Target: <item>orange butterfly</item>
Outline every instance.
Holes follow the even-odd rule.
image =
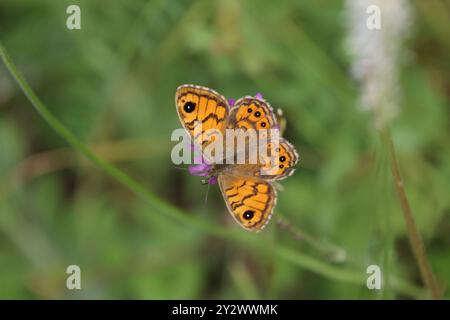
[[[191,174],[208,177],[208,183],[212,184],[218,181],[220,188],[229,211],[236,221],[247,230],[259,231],[268,223],[276,203],[277,195],[273,182],[285,178],[293,173],[299,157],[294,147],[285,139],[279,137],[278,144],[270,140],[266,147],[271,148],[272,144],[276,145],[277,167],[269,173],[261,174],[261,170],[268,166],[268,162],[260,161],[256,163],[228,164],[228,162],[206,159],[206,163],[190,166],[189,170]],[[230,103],[221,95],[215,91],[205,87],[193,85],[183,85],[177,88],[175,99],[177,110],[181,123],[188,132],[195,145],[202,148],[212,143],[213,139],[207,134],[211,129],[224,134],[226,129],[254,130],[260,132],[266,130],[279,128],[275,114],[267,101],[265,101],[259,93],[254,97],[246,96],[234,102],[230,100]]]

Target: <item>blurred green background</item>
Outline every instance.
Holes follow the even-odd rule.
[[[0,64],[0,298],[44,299],[49,298],[228,299],[386,299],[427,297],[408,241],[385,150],[374,127],[372,115],[361,109],[357,84],[350,75],[351,58],[345,40],[347,36],[345,8],[343,1],[208,1],[45,1],[1,0],[0,5],[0,39],[27,80],[51,112],[101,157],[116,165],[145,186],[159,200],[176,207],[195,221],[203,221],[225,232],[218,234],[166,215],[87,161],[54,132],[32,107],[3,64]],[[295,174],[283,182],[273,220],[264,231],[253,235],[240,228],[229,215],[216,186],[212,188],[205,206],[206,187],[185,171],[176,169],[170,160],[171,132],[180,126],[174,103],[175,88],[184,82],[208,86],[231,98],[262,92],[271,105],[282,108],[289,124],[285,135],[298,149],[302,159]],[[450,102],[450,3],[446,1],[415,1],[410,2],[415,17],[407,43],[408,57],[399,67],[402,96],[400,113],[391,125],[407,193],[433,268],[443,290],[450,286]],[[383,290],[366,289],[366,267],[372,264],[380,265],[383,275]],[[82,290],[66,290],[66,266],[73,264],[81,266]],[[66,29],[66,8],[73,3],[81,7],[82,30]],[[309,242],[293,238],[292,228],[308,235]],[[290,222],[290,228],[280,228],[276,221],[281,215]]]

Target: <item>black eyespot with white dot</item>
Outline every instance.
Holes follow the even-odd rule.
[[[196,104],[196,103],[189,101],[184,104],[183,108],[186,113],[191,113],[195,110]]]
[[[248,220],[252,219],[254,215],[254,211],[250,210],[248,210],[244,212],[243,217],[244,219]]]
[[[257,112],[256,111],[254,115],[256,116],[254,117],[260,117],[261,115],[262,114],[258,111]]]
[[[282,169],[284,168],[284,165],[280,164],[282,165],[279,165],[279,168]]]
[[[266,127],[266,123],[264,122],[262,122],[261,125],[261,127]]]
[[[280,156],[279,161],[281,162],[285,162],[286,161],[286,157],[284,156]]]
[[[248,108],[247,112],[248,110],[248,113],[252,113],[253,112],[252,108]]]

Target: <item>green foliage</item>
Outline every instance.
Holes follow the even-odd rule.
[[[319,298],[380,299],[426,297],[408,241],[400,208],[396,198],[386,152],[378,138],[371,115],[358,106],[358,91],[347,70],[351,60],[345,48],[345,16],[342,2],[292,1],[120,1],[108,4],[103,1],[76,1],[82,12],[82,30],[66,30],[66,7],[74,1],[20,1],[3,1],[0,5],[0,40],[17,66],[0,64],[0,298],[92,298],[185,299],[206,298]],[[273,220],[263,232],[249,235],[232,221],[217,189],[212,188],[206,206],[204,202],[206,191],[197,178],[175,168],[170,159],[171,131],[180,126],[173,101],[176,87],[186,82],[208,86],[231,98],[262,92],[267,100],[284,111],[288,121],[286,136],[297,147],[302,158],[295,175],[283,182],[274,219],[281,214],[302,232],[312,236],[312,242],[294,240],[286,230],[279,229]],[[424,238],[431,264],[443,289],[450,285],[450,207],[449,88],[450,82],[450,45],[442,30],[448,30],[450,20],[442,0],[426,7],[415,1],[415,28],[408,44],[411,57],[403,63],[401,77],[403,100],[400,114],[391,126],[407,191],[416,221]],[[372,263],[382,266],[384,289],[378,292],[366,289],[366,267]],[[82,291],[68,291],[65,286],[67,265],[78,264],[82,271]],[[346,249],[345,261],[333,259],[319,247]],[[8,72],[12,70],[22,90]]]

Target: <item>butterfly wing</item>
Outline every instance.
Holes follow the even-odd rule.
[[[259,231],[264,228],[270,219],[276,202],[276,191],[270,183],[263,180],[250,177],[235,176],[223,174],[218,177],[219,185],[228,209],[235,220],[244,228],[251,231]]]
[[[254,174],[264,180],[282,180],[294,173],[295,167],[299,160],[299,156],[296,150],[293,145],[283,138],[279,138],[279,143],[278,147],[279,149],[276,155],[278,159],[268,157],[264,159],[259,167],[259,173]],[[270,141],[267,145],[268,148],[273,148]]]
[[[238,129],[257,129],[255,130],[276,128],[277,124],[276,117],[268,102],[262,99],[246,96],[236,101],[233,107],[230,111],[230,114],[228,120],[227,128]]]
[[[203,147],[211,141],[211,137],[207,135],[205,131],[212,129],[216,129],[220,132],[224,131],[230,108],[226,99],[221,95],[215,91],[205,87],[193,85],[182,85],[177,88],[175,99],[177,110],[181,123],[191,136],[194,142]]]

